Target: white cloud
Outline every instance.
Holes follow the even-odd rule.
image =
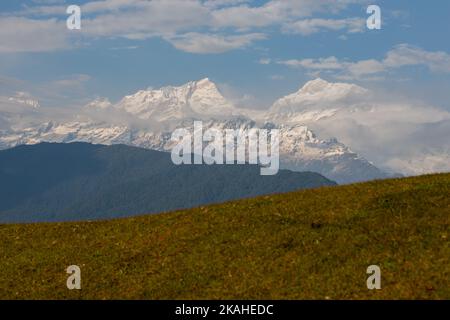
[[[74,74],[76,75],[71,75],[71,76],[64,79],[57,80],[53,82],[52,83],[53,86],[58,87],[64,87],[71,88],[78,87],[82,86],[82,84],[88,81],[92,78],[88,75],[84,74]]]
[[[211,8],[217,8],[221,7],[234,6],[236,5],[250,2],[252,0],[208,0],[204,2],[204,5]]]
[[[271,59],[269,58],[262,58],[257,62],[260,64],[265,65],[269,65],[271,63]]]
[[[145,7],[150,1],[136,0],[101,0],[99,1],[92,1],[85,4],[81,6],[82,12],[87,13],[94,13],[103,12],[116,11],[121,9],[130,8],[138,8]]]
[[[288,21],[298,20],[298,18],[311,16],[316,13],[337,13],[347,7],[351,4],[361,2],[360,0],[345,0],[336,2],[335,0],[272,0],[260,6],[255,6],[243,5],[220,9],[212,12],[214,18],[213,22],[215,27],[229,27],[242,29],[266,27],[272,25],[283,25]]]
[[[339,61],[336,57],[332,56],[327,58],[309,59],[305,59],[297,60],[295,59],[280,61],[277,63],[291,67],[296,68],[302,68],[310,70],[340,70],[344,68],[344,63]]]
[[[384,63],[373,59],[368,59],[370,60],[364,60],[353,63],[351,63],[347,65],[348,71],[348,73],[355,77],[356,78],[360,78],[363,76],[376,74],[382,72],[386,70],[386,67]]]
[[[236,7],[232,7],[218,10],[212,12],[213,20],[213,26],[217,28],[225,28],[230,27],[240,29],[245,29],[267,27],[280,21],[281,17],[278,16],[277,13],[267,6],[261,7],[240,6]]]
[[[320,32],[325,30],[332,31],[338,31],[343,30],[349,33],[357,33],[365,31],[365,26],[366,20],[358,18],[338,19],[309,19],[301,20],[290,23],[288,23],[283,26],[283,30],[285,33],[300,34],[305,36]]]
[[[440,51],[436,52],[432,52],[406,44],[402,44],[395,47],[387,53],[384,59],[380,60],[371,59],[356,61],[340,60],[333,56],[325,58],[309,59],[295,59],[278,61],[277,63],[294,68],[301,68],[311,72],[323,71],[334,74],[336,78],[348,80],[355,79],[375,79],[374,76],[378,79],[382,79],[382,76],[388,71],[406,66],[426,66],[431,72],[438,73],[450,73],[450,54]]]
[[[282,75],[271,75],[269,78],[272,80],[277,81],[284,80],[285,77]]]
[[[196,1],[188,0],[178,0],[164,1],[158,0],[144,3],[139,2],[139,7],[132,6],[133,10],[127,10],[119,13],[111,11],[107,13],[83,20],[83,25],[82,30],[83,34],[91,36],[118,37],[124,37],[134,39],[145,39],[153,37],[173,35],[191,31],[193,29],[207,26],[210,19],[209,10]]]
[[[176,48],[187,52],[204,54],[211,53],[221,53],[232,50],[248,46],[258,40],[262,40],[266,38],[265,34],[258,33],[238,35],[226,36],[210,34],[194,33],[188,33],[183,35],[174,37],[167,38],[167,40],[173,44]]]
[[[67,31],[65,24],[55,19],[43,20],[38,20],[19,17],[0,17],[0,52],[6,53],[25,52],[41,52],[58,50],[66,48],[69,46]]]
[[[111,47],[110,50],[115,50],[113,51],[120,50],[134,50],[139,49],[139,46],[123,46],[121,47]]]
[[[411,46],[406,44],[402,44],[397,46],[389,52],[383,62],[385,66],[390,67],[396,67],[418,65],[423,65],[429,68],[433,72],[438,72],[450,73],[450,54],[442,51],[432,52],[427,51],[417,47]]]
[[[32,2],[39,4],[60,4],[65,2],[65,0],[32,0]]]
[[[109,37],[119,37],[137,40],[159,37],[168,40],[181,50],[199,53],[215,53],[244,47],[255,40],[262,39],[262,34],[270,34],[263,29],[269,26],[289,30],[294,33],[303,34],[317,30],[345,30],[356,33],[360,24],[355,20],[328,20],[314,19],[297,21],[317,13],[336,13],[353,3],[362,2],[358,0],[342,0],[338,2],[334,0],[273,0],[251,7],[248,0],[161,0],[99,0],[88,2],[82,5],[82,29],[75,34],[86,38]],[[61,1],[37,0],[38,5],[26,6],[19,12],[3,14],[5,18],[1,18],[0,26],[3,31],[0,35],[0,52],[35,51],[50,51],[66,48],[71,34],[64,32],[66,13]],[[9,19],[19,19],[14,21],[19,31],[19,36],[12,32],[15,28],[1,27],[9,22]],[[30,16],[41,16],[41,20],[31,20]]]
[[[31,7],[26,5],[21,11],[13,13],[16,15],[19,16],[31,16],[29,15],[38,16],[62,16],[66,14],[66,12],[67,6],[61,5],[55,5],[51,3],[48,3],[52,5],[46,5],[48,4],[37,6],[33,6]]]

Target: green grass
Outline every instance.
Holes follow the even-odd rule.
[[[289,299],[450,299],[450,173],[403,179],[397,179],[304,191],[232,202],[184,211],[102,222],[14,225],[0,225],[0,299],[7,299]],[[67,290],[65,269],[72,264],[80,265],[82,272],[82,290]],[[371,264],[380,265],[382,274],[382,290],[368,290],[366,286],[366,269]]]

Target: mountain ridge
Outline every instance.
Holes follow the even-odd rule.
[[[264,129],[278,129],[280,133],[280,164],[282,169],[284,168],[295,171],[310,171],[317,172],[339,183],[347,183],[375,179],[385,178],[389,176],[358,155],[349,148],[335,139],[325,140],[318,139],[307,126],[299,125],[276,125],[272,123],[265,123],[259,128]],[[144,129],[132,128],[127,125],[112,125],[105,123],[77,122],[61,123],[43,123],[40,127],[27,129],[20,132],[18,143],[35,143],[46,141],[65,143],[79,141],[109,145],[114,144],[124,144],[161,151],[170,151],[173,144],[170,140],[172,131],[176,128],[185,128],[192,131],[193,120],[186,119],[169,130],[158,130],[152,131]],[[214,128],[219,130],[230,129],[242,131],[258,126],[257,122],[244,117],[236,117],[225,120],[215,120],[203,121],[204,129]],[[9,142],[0,136],[0,147]]]
[[[299,121],[285,123],[275,116],[266,117],[260,112],[241,109],[236,107],[223,96],[215,83],[207,78],[196,81],[192,81],[180,86],[168,86],[157,89],[140,90],[134,94],[126,96],[117,103],[111,103],[107,98],[98,98],[83,107],[83,113],[69,120],[41,122],[19,127],[15,130],[0,130],[0,148],[6,148],[21,144],[30,144],[44,141],[55,142],[68,142],[81,141],[106,144],[120,143],[163,151],[169,151],[170,132],[177,128],[192,126],[193,120],[203,120],[207,127],[226,129],[246,129],[250,127],[277,128],[283,131],[282,143],[281,166],[296,171],[313,171],[318,172],[340,183],[346,183],[388,177],[388,175],[335,139],[326,140],[314,139],[307,139],[302,130],[307,125]],[[316,92],[333,85],[320,79],[305,84],[301,90]],[[368,170],[368,174],[364,174],[364,168]],[[329,150],[322,150],[328,146]],[[300,134],[297,138],[294,133]],[[310,127],[307,131],[312,133]],[[298,151],[303,149],[304,153]]]
[[[110,146],[77,143],[44,143],[7,149],[0,152],[0,222],[37,222],[106,219],[129,216],[146,213],[156,213],[266,194],[285,192],[305,188],[312,188],[337,185],[317,173],[280,170],[276,176],[261,176],[259,165],[173,165],[169,153],[117,144]]]

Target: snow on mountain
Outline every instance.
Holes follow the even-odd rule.
[[[28,94],[23,92],[19,92],[12,96],[0,96],[0,130],[9,130],[13,128],[20,128],[24,122],[31,122],[33,119],[39,122],[39,117],[42,111],[40,105],[39,101]]]
[[[331,83],[319,78],[308,82],[296,92],[281,98],[274,102],[267,114],[267,118],[273,119],[277,119],[278,121],[296,123],[304,121],[315,121],[332,116],[339,110],[339,107],[362,99],[369,91],[359,86],[353,84],[339,83]]]
[[[267,112],[265,119],[280,124],[301,124],[306,125],[322,138],[338,137],[341,142],[352,147],[354,151],[363,156],[370,159],[380,167],[390,172],[397,172],[408,175],[436,172],[437,168],[441,171],[450,171],[450,164],[445,153],[440,149],[450,150],[450,140],[440,138],[450,136],[450,112],[424,104],[419,101],[402,98],[388,99],[383,95],[377,95],[366,89],[353,84],[337,83],[330,83],[320,78],[306,83],[299,91],[277,100]]]
[[[336,139],[322,140],[317,138],[315,134],[307,127],[303,125],[279,125],[280,133],[280,156],[282,168],[297,171],[307,171],[318,172],[331,179],[340,183],[347,183],[377,179],[386,178],[390,176],[376,167],[371,163],[354,152]]]
[[[186,118],[202,118],[214,116],[219,117],[236,115],[240,112],[229,102],[222,95],[215,84],[207,78],[197,81],[193,81],[178,87],[169,86],[154,90],[142,90],[132,95],[126,96],[118,103],[113,108],[125,111],[141,119],[152,119],[159,122],[163,121],[180,120]]]
[[[15,96],[11,97],[8,98],[9,101],[13,103],[20,104],[29,107],[33,108],[37,108],[40,107],[39,101],[36,99],[35,99],[28,94],[24,92],[17,92]]]
[[[344,83],[331,83],[319,78],[308,82],[296,92],[279,99],[273,104],[273,109],[277,111],[282,112],[285,107],[289,108],[296,107],[301,110],[303,108],[308,106],[308,103],[314,102],[318,102],[322,103],[331,102],[335,103],[341,101],[351,98],[352,99],[359,96],[361,97],[369,91],[357,85]]]
[[[192,127],[194,120],[202,120],[205,130],[209,128],[245,130],[253,127],[264,128],[276,128],[280,130],[280,157],[281,167],[297,171],[314,171],[338,182],[345,183],[386,177],[386,174],[342,143],[334,139],[324,140],[319,138],[311,131],[310,126],[325,118],[332,118],[344,103],[365,94],[366,90],[354,85],[340,84],[332,84],[320,79],[308,83],[297,92],[277,101],[265,117],[254,117],[252,113],[234,106],[224,98],[215,84],[207,78],[199,81],[193,81],[181,86],[144,90],[125,97],[116,104],[111,104],[107,99],[99,98],[85,106],[83,115],[75,115],[71,121],[60,121],[51,118],[36,125],[16,129],[0,130],[0,148],[5,148],[20,144],[31,144],[43,141],[58,142],[68,142],[79,141],[106,144],[120,143],[170,152],[172,146],[170,141],[171,133],[177,127]],[[300,118],[296,118],[295,114],[301,114]]]
[[[386,175],[364,159],[352,152],[349,148],[335,140],[324,141],[317,138],[306,126],[298,125],[293,126],[287,125],[278,126],[272,123],[266,123],[259,128],[266,129],[280,129],[280,154],[281,168],[286,168],[295,171],[311,171],[320,173],[340,183],[346,183],[385,177]],[[100,144],[124,144],[163,151],[170,151],[174,142],[170,140],[172,131],[153,131],[149,129],[139,129],[128,126],[118,126],[105,123],[83,122],[75,122],[57,123],[51,122],[45,123],[38,127],[33,127],[23,130],[6,134],[0,132],[0,148],[10,147],[21,144],[33,144],[45,141],[50,142],[62,142],[66,143],[78,141]],[[215,128],[220,130],[231,129],[243,131],[251,128],[258,127],[255,121],[242,117],[237,117],[224,120],[211,120],[202,122],[204,130]],[[178,127],[193,130],[193,121],[185,120],[179,123]]]
[[[123,127],[96,123],[84,122],[75,122],[57,123],[50,121],[39,125],[8,133],[0,132],[0,146],[6,146],[10,147],[23,144],[34,144],[42,142],[57,142],[62,143],[78,141],[103,144],[126,143],[128,142],[129,129],[125,126]]]

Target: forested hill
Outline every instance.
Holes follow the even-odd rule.
[[[309,172],[302,173],[282,170],[275,176],[261,176],[259,167],[255,165],[185,165],[177,166],[172,163],[169,153],[155,151],[122,145],[105,146],[82,143],[59,144],[55,143],[43,143],[35,145],[25,145],[6,150],[0,151],[0,222],[26,222],[104,219],[167,211],[185,208],[266,194],[279,193],[301,189],[335,185],[335,183],[318,174]]]

